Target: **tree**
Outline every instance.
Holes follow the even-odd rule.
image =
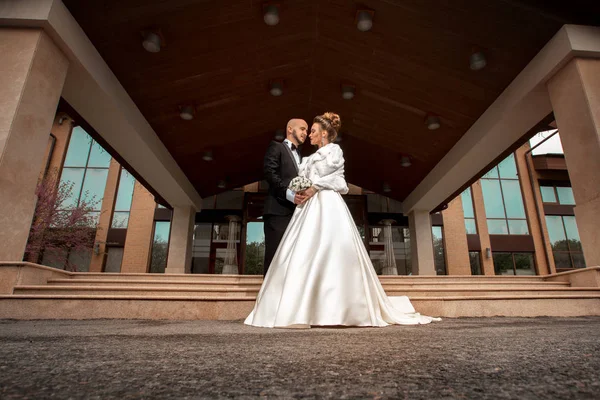
[[[73,271],[77,271],[77,266],[69,260],[69,255],[74,252],[76,253],[91,252],[96,232],[97,218],[93,213],[94,206],[97,202],[94,198],[88,199],[86,192],[75,206],[65,206],[72,197],[74,182],[60,181],[56,170],[50,170],[44,178],[39,181],[36,190],[37,202],[28,240],[25,259],[39,263],[43,258],[48,261],[59,262],[64,261],[64,268]]]
[[[252,242],[247,244],[246,249],[245,256],[246,258],[245,263],[244,274],[249,275],[262,275],[264,268],[264,256],[265,246],[264,242]]]

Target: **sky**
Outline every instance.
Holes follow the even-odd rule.
[[[531,152],[533,155],[548,154],[564,154],[560,138],[558,133]],[[549,131],[540,132],[530,139],[530,144],[532,148],[557,130],[551,130]]]
[[[264,237],[263,222],[249,222],[247,225],[247,230],[246,243],[259,242],[264,242]]]

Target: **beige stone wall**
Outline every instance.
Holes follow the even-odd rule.
[[[458,196],[448,204],[448,208],[442,212],[443,224],[443,237],[446,260],[447,271],[448,275],[471,275],[465,224],[461,197]]]
[[[52,127],[57,106],[68,69],[68,60],[48,35],[39,29],[24,29],[0,28],[0,205],[0,260],[13,261],[22,261],[34,213],[36,201],[35,191],[44,162],[48,141],[48,135]]]
[[[153,219],[156,206],[153,195],[143,187],[137,180],[134,187],[133,199],[130,214],[121,269],[121,273],[143,273],[148,272],[150,257],[154,219]]]

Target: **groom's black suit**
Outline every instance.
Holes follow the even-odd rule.
[[[264,159],[264,177],[269,186],[268,194],[265,201],[264,212],[265,253],[264,264],[264,274],[266,275],[268,269],[285,231],[290,221],[296,205],[286,199],[286,193],[290,181],[298,175],[298,168],[291,149],[286,143],[272,141],[269,146]]]

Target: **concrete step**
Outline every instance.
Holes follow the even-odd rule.
[[[263,280],[243,280],[239,282],[229,282],[221,280],[211,279],[204,279],[174,280],[167,279],[159,280],[148,280],[128,278],[118,279],[73,279],[68,278],[64,279],[48,279],[48,285],[69,286],[67,285],[80,286],[134,286],[138,285],[151,286],[193,286],[223,288],[260,288]],[[541,282],[524,281],[510,282],[505,280],[491,281],[443,282],[429,282],[395,281],[382,279],[381,281],[384,288],[390,287],[423,288],[453,288],[458,285],[461,287],[484,288],[507,287],[533,287],[545,288],[570,287],[568,282]]]
[[[123,285],[116,286],[100,285],[84,285],[80,286],[70,285],[19,285],[14,288],[14,294],[73,295],[129,295],[152,296],[170,296],[233,297],[242,295],[247,296],[257,296],[260,287],[214,287],[203,285],[196,285],[192,286],[182,285],[161,286],[157,285],[135,285],[131,286]],[[510,286],[486,288],[477,288],[461,285],[456,285],[452,288],[430,287],[405,287],[394,285],[383,285],[384,289],[389,296],[401,296],[406,295],[410,297],[453,296],[496,295],[539,295],[586,294],[600,294],[600,288],[539,287],[529,286],[514,287]]]
[[[202,319],[217,320],[238,320],[247,317],[254,304],[254,298],[243,296],[227,297],[177,296],[89,295],[55,295],[21,294],[19,295],[0,295],[0,318],[25,319],[144,319],[198,320]],[[600,315],[600,294],[578,294],[546,295],[486,295],[464,296],[416,296],[410,298],[417,311],[425,315],[445,317],[484,317],[497,316],[518,317],[557,316],[563,317]]]
[[[161,281],[165,280],[172,281],[206,281],[228,283],[262,283],[263,277],[259,275],[238,275],[204,274],[165,274],[137,273],[71,273],[67,279],[82,279],[86,280],[90,279],[105,280],[125,280],[130,279],[134,280],[155,281]]]

